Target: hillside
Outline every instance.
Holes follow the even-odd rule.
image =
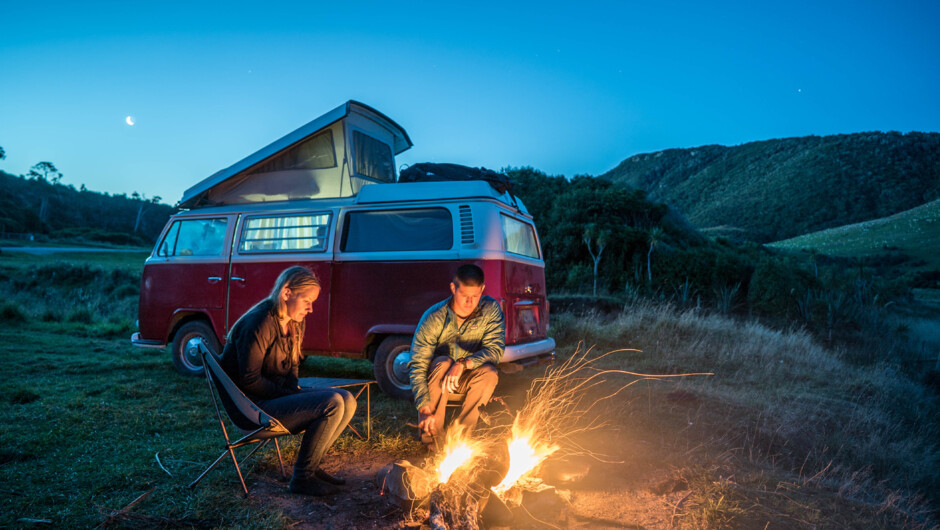
[[[175,211],[173,207],[149,200],[123,195],[111,195],[73,187],[37,178],[25,178],[0,171],[0,236],[7,237],[12,234],[26,234],[60,240],[79,239],[109,243],[150,246],[156,240],[170,215]]]
[[[795,250],[814,249],[823,254],[845,257],[863,257],[887,254],[896,254],[910,257],[930,269],[940,269],[940,199],[888,217],[820,231],[773,243],[770,245],[778,248]]]
[[[940,198],[940,134],[912,132],[907,134],[871,132],[844,135],[799,137],[754,142],[732,147],[712,145],[688,149],[672,149],[628,158],[600,178],[645,191],[651,200],[667,203],[679,210],[694,224],[702,229],[721,228],[730,233],[738,232],[746,239],[764,242],[784,239],[816,231],[889,216]]]

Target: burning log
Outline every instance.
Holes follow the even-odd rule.
[[[425,504],[430,496],[435,485],[435,479],[423,469],[413,465],[406,460],[399,460],[385,467],[376,474],[376,482],[381,494],[387,496],[390,502],[409,512]]]
[[[447,433],[442,457],[435,460],[436,464],[431,473],[437,472],[439,481],[430,497],[430,515],[429,524],[434,528],[461,529],[478,529],[486,513],[489,519],[502,521],[507,519],[505,515],[506,509],[500,510],[501,501],[493,495],[491,489],[505,477],[510,466],[510,455],[504,440],[486,441],[472,440],[465,437],[463,432],[452,430]],[[495,506],[487,512],[486,507],[492,502]],[[487,527],[495,524],[491,521],[487,521]]]
[[[542,513],[558,511],[563,506],[570,501],[570,492],[564,490],[560,490],[538,478],[531,477],[522,480],[513,486],[512,490],[518,501],[518,505],[524,506],[530,512]]]
[[[443,530],[476,530],[480,528],[479,519],[481,507],[481,499],[477,494],[485,494],[485,492],[468,491],[460,493],[446,492],[444,488],[439,488],[432,493],[430,500],[430,515],[429,522],[433,528]],[[485,503],[488,497],[484,496],[482,502]]]

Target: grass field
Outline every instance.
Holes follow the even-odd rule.
[[[774,330],[756,323],[638,300],[618,315],[555,315],[551,324],[561,360],[571,356],[582,342],[600,353],[624,347],[641,350],[615,353],[595,363],[595,368],[662,374],[713,372],[715,376],[642,379],[599,407],[608,426],[583,436],[579,447],[612,456],[619,464],[599,465],[590,472],[608,485],[629,475],[633,483],[576,494],[575,508],[595,514],[593,525],[698,528],[883,528],[933,528],[938,522],[940,470],[938,392],[888,358],[864,365],[854,365],[849,351],[826,349],[801,330]],[[0,259],[0,288],[8,299],[0,314],[0,391],[7,411],[0,420],[0,527],[92,527],[112,520],[107,517],[147,494],[118,525],[130,527],[314,527],[303,514],[321,512],[337,518],[336,508],[283,493],[284,503],[242,498],[231,468],[213,471],[196,490],[185,487],[220,450],[217,426],[212,423],[205,380],[177,375],[166,352],[132,348],[124,331],[112,329],[135,297],[115,297],[114,279],[130,282],[140,263],[111,255],[43,262],[5,254]],[[373,393],[374,435],[370,442],[359,441],[347,431],[332,450],[330,458],[411,457],[420,449],[404,421],[414,421],[412,405]],[[369,362],[319,358],[306,360],[302,375],[371,377]],[[276,474],[276,459],[271,452],[248,467],[250,485]],[[596,391],[600,397],[638,379],[634,375],[610,374]],[[525,388],[539,370],[501,377],[500,388]],[[66,277],[62,285],[33,285],[29,275],[41,270]],[[45,314],[75,315],[90,304],[97,309],[88,319],[42,318]],[[377,527],[402,527],[401,516],[371,521]],[[77,298],[74,291],[91,287],[112,293]],[[41,292],[59,298],[18,305]],[[296,450],[296,440],[284,450],[288,462]],[[302,503],[296,511],[285,509],[286,502]],[[590,418],[570,417],[572,427]]]
[[[199,488],[191,490],[186,487],[220,449],[218,426],[212,424],[205,380],[177,375],[165,352],[132,348],[127,339],[102,339],[63,334],[56,324],[37,323],[24,326],[0,326],[3,390],[8,412],[1,421],[3,433],[0,437],[0,497],[3,505],[0,526],[21,526],[23,519],[47,520],[58,527],[91,527],[100,523],[108,513],[118,510],[149,490],[157,488],[142,510],[182,525],[271,528],[284,525],[279,513],[246,503],[231,487],[238,485],[230,467],[210,474]],[[391,433],[388,420],[408,404],[375,398],[375,443],[410,448]],[[347,432],[337,446],[349,451],[360,450],[362,445]],[[263,461],[246,469],[275,469],[276,460],[269,451]],[[296,447],[296,439],[284,449],[288,462]]]
[[[940,269],[940,199],[885,218],[820,231],[773,243],[768,246],[791,250],[814,249],[823,254],[844,257],[858,257],[892,253],[901,253],[923,263],[915,267],[921,269]]]

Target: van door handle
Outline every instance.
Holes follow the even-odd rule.
[[[245,278],[232,276],[231,279],[233,281],[245,282]]]
[[[213,284],[218,282],[222,280],[222,278],[218,276],[212,276],[208,277],[208,282]]]

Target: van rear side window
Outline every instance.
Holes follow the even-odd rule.
[[[240,253],[279,252],[313,252],[325,250],[328,238],[328,230],[330,219],[330,214],[306,214],[302,215],[259,217],[248,218],[244,225],[238,249]]]
[[[501,215],[501,221],[505,248],[507,252],[521,255],[532,258],[539,259],[539,250],[533,226],[505,215]]]
[[[178,220],[173,223],[158,248],[157,255],[161,257],[186,256],[218,256],[222,255],[227,222],[227,218],[215,218],[211,219],[200,219]]]
[[[389,145],[358,131],[353,131],[355,170],[357,174],[383,182],[394,182],[394,160]]]
[[[343,252],[413,251],[450,250],[453,245],[453,222],[450,212],[445,208],[428,208],[424,209],[390,210],[350,212],[346,217],[341,248]]]

